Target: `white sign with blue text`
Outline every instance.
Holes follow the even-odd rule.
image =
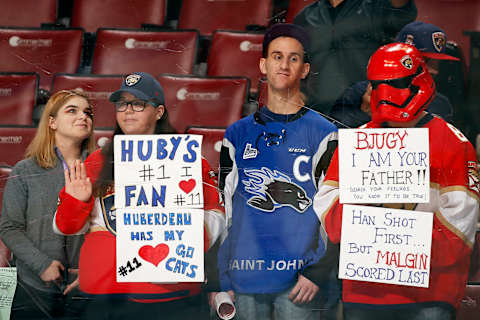
[[[429,133],[427,128],[360,128],[356,129],[339,129],[339,144],[338,148],[339,164],[339,181],[340,203],[428,203],[430,195],[429,144]]]
[[[203,190],[201,150],[202,136],[198,135],[118,135],[114,137],[115,201],[116,218],[117,282],[157,282],[161,283],[184,282],[200,282],[204,281]]]
[[[344,205],[343,210],[342,227],[339,266],[339,278],[350,280],[355,280],[429,288],[429,283],[433,218],[433,213],[368,206]]]

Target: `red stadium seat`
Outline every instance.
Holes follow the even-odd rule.
[[[258,104],[259,108],[264,106],[267,104],[268,98],[268,83],[266,79],[265,78],[260,80],[258,87]]]
[[[213,37],[209,53],[207,64],[207,76],[245,76],[249,78],[251,82],[251,91],[256,94],[257,90],[258,82],[262,75],[259,69],[259,61],[262,56],[262,50],[263,34],[238,32],[220,31],[215,31]]]
[[[467,285],[465,297],[462,300],[460,307],[457,311],[456,320],[478,320],[480,312],[480,284],[470,284]]]
[[[80,60],[82,49],[82,40],[83,30],[77,29],[53,30],[0,28],[0,71],[5,72],[37,72],[40,76],[40,88],[49,90],[53,74],[61,72],[76,73],[80,64]]]
[[[94,51],[92,66],[92,73],[97,74],[125,74],[142,71],[154,74],[164,73],[187,74],[192,74],[197,52],[199,33],[195,31],[168,31],[164,32],[152,31],[121,30],[109,29],[100,29],[97,33],[97,39]]]
[[[111,140],[113,136],[114,130],[102,129],[95,129],[94,131],[94,135],[96,143],[96,145],[98,148],[102,148],[107,142],[111,141]]]
[[[38,74],[34,73],[0,73],[0,95],[1,99],[0,110],[0,125],[32,125],[32,117],[33,109],[36,103],[36,100],[39,78]]]
[[[471,258],[471,262],[469,276],[469,281],[471,282],[475,282],[480,284],[480,232],[479,230],[476,234],[475,241]]]
[[[179,133],[183,133],[188,126],[225,127],[240,119],[242,111],[243,105],[246,101],[247,93],[249,89],[249,80],[244,77],[210,77],[206,78],[190,76],[160,75],[158,79],[164,89],[165,95],[166,106],[168,110],[171,123]]]
[[[35,135],[36,131],[36,127],[14,127],[0,126],[0,150],[5,151],[0,153],[0,166],[13,166],[20,160],[24,159],[25,153],[27,147],[33,139]]]
[[[137,0],[104,0],[100,1],[96,0],[75,0],[73,5],[71,26],[76,27],[82,27],[86,32],[95,33],[97,29],[102,27],[109,28],[140,28],[142,24],[146,24],[163,25],[165,17],[166,0],[142,0],[141,3]]]
[[[0,214],[3,201],[3,192],[11,171],[11,168],[6,166],[0,166]],[[11,259],[11,253],[2,241],[0,239],[0,267],[6,267],[10,266],[9,260],[10,261]]]
[[[178,27],[181,29],[198,29],[202,35],[210,35],[217,29],[244,31],[248,25],[268,26],[270,22],[272,7],[271,0],[264,0],[260,1],[256,0],[230,1],[192,0],[183,0],[180,14]]]
[[[52,92],[54,92],[65,89],[80,89],[87,94],[94,108],[95,117],[94,122],[95,127],[115,127],[115,110],[113,105],[109,100],[109,96],[120,87],[123,77],[119,75],[94,75],[72,74],[56,74],[53,79],[52,88]]]
[[[9,267],[11,266],[10,262],[12,258],[12,256],[11,252],[6,246],[0,238],[0,267]],[[0,207],[1,209],[1,205]]]
[[[216,174],[218,174],[219,164],[220,152],[225,131],[225,128],[217,128],[195,127],[189,127],[186,131],[187,134],[197,134],[203,136],[202,149],[202,154],[207,160],[211,167],[212,167]]]
[[[316,1],[317,0],[290,0],[286,16],[286,22],[288,23],[292,23],[295,16],[305,7]]]
[[[9,166],[0,166],[0,213],[1,211],[1,206],[3,202],[3,194],[6,183],[9,177],[11,171],[11,167]],[[1,262],[0,260],[0,267],[2,267]],[[1,250],[1,245],[0,247],[0,252]],[[1,257],[1,253],[0,255]]]
[[[23,0],[19,1],[5,0],[1,4],[2,13],[0,16],[0,26],[19,27],[40,27],[42,23],[47,23],[52,24],[56,22],[57,8],[57,0],[41,0],[41,6],[38,0]]]

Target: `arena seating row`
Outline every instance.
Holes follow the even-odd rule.
[[[144,71],[153,74],[165,73],[182,74],[193,74],[197,56],[199,37],[198,30],[152,31],[117,29],[98,29],[91,67],[91,74],[126,74],[136,71]],[[49,90],[52,78],[55,73],[77,73],[81,65],[83,29],[50,30],[18,28],[0,28],[0,72],[37,72],[40,76],[40,88]],[[248,76],[256,89],[260,74],[257,62],[261,56],[261,46],[264,34],[237,32],[215,31],[208,60],[208,76]]]
[[[214,30],[221,29],[244,31],[248,25],[267,26],[273,21],[279,22],[278,17],[271,17],[280,8],[275,8],[276,1],[270,0],[219,1],[199,0],[183,0],[178,16],[178,29],[198,29],[202,35],[212,35]],[[102,1],[92,0],[74,0],[69,17],[68,27],[81,27],[87,32],[93,33],[100,28],[139,28],[143,25],[149,25],[160,26],[165,25],[167,8],[173,0],[143,0],[141,6],[134,0],[106,0]],[[480,3],[475,0],[415,0],[418,10],[418,20],[434,23],[443,27],[451,39],[455,39],[463,47],[468,51],[468,39],[462,34],[463,30],[474,30],[480,28],[480,18],[477,14],[480,8]],[[9,1],[5,0],[2,3],[2,15],[0,15],[0,26],[33,27],[39,27],[43,24],[56,24],[59,18],[59,8],[62,4],[57,0],[43,0],[40,6],[36,0]],[[306,6],[316,1],[313,0],[289,0],[286,5],[282,5],[280,18],[288,22],[293,21],[294,16]]]
[[[0,32],[0,71],[16,74],[0,74],[0,94],[3,103],[0,109],[0,150],[5,151],[0,154],[0,208],[4,186],[14,163],[23,158],[26,147],[33,137],[36,129],[32,125],[32,114],[39,88],[50,91],[64,89],[81,88],[89,95],[95,106],[97,127],[113,127],[114,111],[107,99],[110,93],[118,87],[122,75],[134,71],[146,71],[159,76],[159,80],[166,89],[166,101],[174,127],[181,132],[204,135],[203,152],[214,169],[218,167],[218,159],[224,128],[187,127],[191,125],[226,126],[240,117],[241,107],[248,97],[248,91],[259,96],[259,105],[266,104],[266,90],[256,90],[267,86],[265,81],[259,81],[258,63],[263,35],[259,33],[245,33],[246,29],[260,29],[272,23],[272,1],[247,0],[243,1],[184,0],[175,30],[140,31],[141,26],[165,26],[168,0],[144,0],[141,7],[136,0],[75,0],[67,30],[32,30],[38,33],[30,38],[27,29],[16,29],[10,27],[39,28],[43,24],[54,24],[58,22],[58,0],[29,0],[13,1],[3,0],[0,25],[7,33]],[[442,26],[451,40],[458,42],[456,49],[468,53],[470,43],[463,30],[480,30],[480,0],[415,0],[419,12],[417,20],[429,22]],[[480,234],[477,232],[469,284],[457,316],[459,320],[477,319],[480,309]],[[207,60],[207,77],[194,77],[202,36],[211,38]],[[298,11],[315,0],[290,0],[288,10],[284,12],[285,22],[291,22]],[[96,128],[95,134],[99,147],[112,135],[113,130]],[[0,266],[8,266],[10,252],[0,240]],[[455,87],[456,82],[450,75],[443,84],[456,90],[459,97],[465,97],[464,86]],[[89,52],[85,40],[87,33],[95,34],[96,46]],[[91,74],[77,74],[86,63],[91,69]],[[465,62],[460,68],[465,69],[469,64],[469,57],[467,53]],[[457,72],[453,77],[462,78],[466,73]],[[89,53],[93,56],[91,60],[84,60]],[[214,78],[217,76],[234,76],[230,78]],[[459,68],[451,63],[450,68]],[[14,123],[21,126],[6,126]]]
[[[217,1],[197,0],[183,0],[177,27],[184,29],[197,28],[202,35],[211,35],[215,29],[245,30],[247,26],[253,25],[266,27],[270,22],[272,11],[272,0]],[[167,0],[145,0],[140,6],[136,0],[105,0],[101,1],[93,0],[74,0],[73,5],[70,26],[83,28],[87,32],[95,33],[100,27],[119,28],[139,28],[144,24],[162,26],[165,20]],[[4,13],[0,19],[0,25],[8,26],[39,27],[43,24],[55,24],[56,18],[57,0],[42,0],[42,6],[38,6],[37,0],[25,0],[21,1],[3,1],[2,8]],[[212,18],[205,19],[205,13],[209,14]]]
[[[165,99],[171,122],[178,132],[184,132],[188,126],[210,126],[225,127],[241,118],[244,105],[247,101],[250,84],[249,78],[243,77],[200,77],[187,75],[161,74],[157,76],[165,91]],[[122,75],[107,75],[65,74],[53,74],[51,86],[47,88],[53,92],[64,89],[79,89],[86,93],[89,97],[94,107],[96,128],[112,128],[115,124],[115,118],[113,104],[108,100],[111,93],[119,88],[122,81]],[[34,73],[0,73],[0,95],[3,99],[0,108],[2,115],[0,119],[0,125],[32,125],[32,117],[37,89],[38,75]]]
[[[34,138],[37,128],[30,126],[0,126],[0,149],[6,151],[0,153],[0,191],[3,190],[3,185],[9,172],[9,168],[14,166],[17,162],[23,159],[25,155],[26,148]],[[219,156],[225,128],[192,126],[186,129],[184,133],[203,135],[202,154],[208,161],[215,172],[218,172]],[[94,134],[97,147],[102,147],[113,136],[113,129],[95,129]],[[1,197],[0,202],[1,205]]]

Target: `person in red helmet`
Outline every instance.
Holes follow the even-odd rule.
[[[413,204],[415,211],[434,212],[432,235],[430,282],[429,288],[424,288],[377,283],[343,280],[344,320],[375,319],[443,319],[452,319],[464,295],[479,209],[479,186],[475,152],[471,144],[459,130],[439,117],[428,113],[425,109],[435,95],[435,85],[418,50],[409,44],[394,43],[379,48],[371,57],[367,69],[367,75],[372,87],[371,102],[372,120],[365,125],[366,128],[389,128],[394,127],[415,128],[429,128],[430,176],[430,202]],[[321,220],[331,242],[340,243],[343,205],[339,201],[339,176],[338,153],[335,153],[324,180],[314,199],[314,209]]]
[[[390,122],[389,126],[393,127],[404,126],[415,120],[419,121],[426,113],[421,113],[433,99],[435,92],[435,85],[429,73],[422,57],[416,49],[412,46],[405,46],[401,44],[394,44],[392,45],[384,46],[372,55],[367,70],[367,76],[372,87],[371,98],[372,121],[379,124],[385,121]]]

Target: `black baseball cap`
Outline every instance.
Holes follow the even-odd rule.
[[[111,102],[115,102],[119,100],[122,92],[126,92],[131,94],[140,99],[155,103],[156,106],[165,104],[164,96],[164,92],[162,87],[158,81],[151,75],[147,73],[143,72],[135,72],[125,77],[125,79],[123,80],[121,88],[111,94],[109,99]]]
[[[271,41],[279,37],[289,37],[293,38],[297,40],[302,44],[304,52],[304,59],[307,63],[311,47],[310,37],[304,28],[298,25],[294,24],[283,23],[279,23],[271,26],[266,32],[264,36],[262,50],[263,57],[266,57],[268,52],[268,47]]]

